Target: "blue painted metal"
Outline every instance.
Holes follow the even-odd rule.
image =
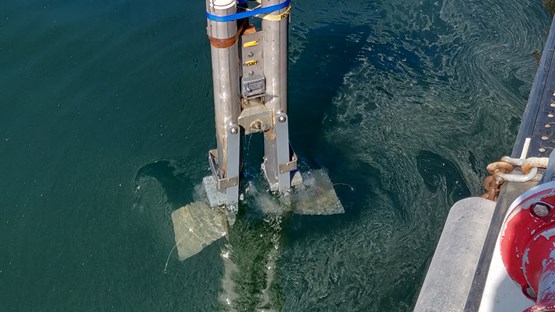
[[[206,15],[207,19],[218,22],[228,22],[246,18],[252,17],[256,15],[274,13],[272,12],[278,11],[285,8],[291,4],[291,0],[288,0],[276,5],[266,7],[262,7],[249,11],[237,13],[231,15],[223,16],[218,16],[211,14],[207,12]]]

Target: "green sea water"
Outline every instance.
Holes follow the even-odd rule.
[[[338,1],[293,0],[290,35],[289,110],[291,139],[304,170],[326,168],[347,213],[336,216],[273,215],[259,200],[247,201],[230,235],[184,263],[177,260],[170,213],[195,199],[195,187],[208,172],[207,151],[215,147],[210,58],[203,1],[89,0],[3,0],[0,9],[0,311],[411,311],[450,206],[460,198],[481,194],[486,164],[511,151],[537,66],[532,54],[542,49],[551,20],[541,1],[368,0]],[[246,181],[254,181],[263,196],[265,188],[260,184],[261,138],[255,136],[244,140]],[[229,264],[220,256],[227,251],[232,255]]]

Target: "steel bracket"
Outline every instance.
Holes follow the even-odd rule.
[[[280,164],[279,166],[279,170],[280,174],[285,174],[285,173],[293,171],[297,169],[297,156],[292,149],[291,145],[290,147],[289,145],[291,157],[291,161],[288,162],[284,164]]]
[[[248,98],[264,97],[266,90],[266,80],[264,74],[264,69],[263,48],[262,44],[263,36],[263,31],[256,31],[241,35],[239,42],[241,47],[239,56],[242,64],[241,93],[243,97]]]
[[[218,168],[217,161],[217,151],[218,150],[214,149],[209,151],[209,162],[211,171],[216,180],[217,191],[223,192],[227,189],[231,187],[239,185],[239,178],[237,175],[236,177],[222,178]]]
[[[238,202],[239,188],[240,145],[240,129],[237,124],[231,123],[226,128],[227,147],[225,157],[227,163],[220,164],[218,157],[218,150],[209,150],[209,163],[212,174],[211,178],[205,179],[204,184],[205,189],[208,195],[211,206],[225,205],[231,211],[235,211]],[[222,165],[227,169],[222,171]]]
[[[262,104],[258,103],[249,102],[247,107],[242,110],[241,114],[238,119],[238,123],[244,130],[247,135],[249,134],[266,131],[272,128],[273,123],[271,110]]]

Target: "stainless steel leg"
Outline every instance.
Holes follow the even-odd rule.
[[[288,59],[288,18],[281,15],[289,10],[285,8],[277,12],[275,12],[262,20],[262,27],[264,34],[263,42],[264,58],[264,72],[266,79],[266,106],[271,109],[274,117],[274,128],[264,133],[265,149],[263,168],[272,191],[288,191],[291,186],[291,178],[290,165],[292,158],[289,145],[287,105],[287,81]],[[266,7],[279,4],[282,0],[262,0],[261,6]]]
[[[224,198],[217,203],[222,201],[234,210],[238,200],[239,170],[240,146],[238,119],[241,110],[240,103],[239,80],[239,62],[237,38],[237,21],[219,22],[207,19],[207,30],[211,45],[211,51],[213,79],[215,118],[217,149],[210,151],[209,156],[213,179],[217,190],[220,194],[212,194],[218,198]],[[207,12],[217,16],[226,16],[236,13],[237,9],[235,0],[206,0]]]

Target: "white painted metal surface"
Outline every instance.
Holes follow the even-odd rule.
[[[520,288],[508,275],[501,258],[499,237],[496,246],[496,252],[494,253],[485,286],[480,307],[479,312],[499,312],[522,311],[531,306],[533,302],[524,296]]]
[[[534,304],[534,302],[528,299],[522,292],[520,286],[509,277],[501,257],[500,242],[505,228],[502,228],[498,235],[494,253],[493,254],[480,306],[479,312],[497,312],[522,311]],[[514,210],[515,203],[519,203],[530,195],[526,192],[516,199],[507,211],[504,224],[509,216]]]

